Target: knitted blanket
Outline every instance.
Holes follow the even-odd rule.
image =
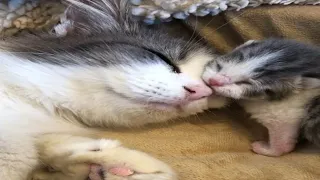
[[[223,11],[230,10],[239,10],[248,7],[256,7],[265,4],[274,5],[272,4],[290,5],[288,4],[305,5],[320,5],[320,0],[131,0],[132,4],[137,5],[133,9],[132,13],[137,16],[143,17],[145,22],[149,24],[153,24],[156,20],[165,21],[169,21],[173,18],[180,19],[186,19],[190,14],[197,16],[216,15]]]
[[[47,0],[39,2],[39,0],[2,0],[0,3],[0,37],[13,35],[19,32],[26,31],[49,31],[55,23],[56,24],[60,19],[60,16],[64,10],[63,5],[57,1],[51,0],[53,1]]]
[[[211,15],[216,15],[227,10],[239,10],[248,7],[256,7],[265,4],[278,4],[287,5],[291,4],[308,5],[316,5],[320,4],[320,0],[130,0],[135,7],[132,10],[133,15],[142,17],[147,24],[152,24],[158,20],[163,21],[169,21],[173,18],[181,19],[185,19],[190,15],[202,16]],[[37,31],[42,30],[48,31],[60,20],[60,16],[64,9],[63,5],[57,0],[2,0],[0,3],[0,37],[5,36],[10,36],[22,31],[27,30]]]

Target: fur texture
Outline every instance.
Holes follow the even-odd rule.
[[[272,156],[279,156],[293,150],[299,133],[298,132],[301,126],[308,140],[319,145],[319,121],[318,119],[319,109],[317,105],[320,91],[320,82],[319,78],[320,66],[320,48],[290,40],[272,39],[261,41],[250,41],[239,47],[229,54],[220,57],[208,64],[203,75],[203,79],[213,88],[216,94],[240,100],[240,102],[249,113],[269,130],[269,144],[262,141],[256,142],[252,144],[253,151],[257,153]]]
[[[72,26],[68,27],[72,35],[60,38],[54,37],[25,37],[18,39],[11,39],[1,42],[0,91],[1,100],[0,107],[1,114],[0,127],[0,179],[21,180],[28,178],[34,179],[88,179],[90,171],[90,163],[98,164],[108,175],[110,165],[123,170],[128,169],[135,173],[129,177],[108,176],[108,180],[117,179],[133,179],[137,180],[150,179],[176,179],[174,172],[166,165],[143,153],[127,149],[112,140],[97,140],[79,137],[76,134],[85,135],[99,132],[85,127],[103,127],[120,126],[131,127],[160,122],[200,112],[209,106],[220,107],[225,104],[224,98],[218,98],[210,104],[207,98],[212,92],[200,78],[204,65],[215,57],[212,52],[205,45],[188,41],[168,34],[169,29],[162,27],[147,27],[136,22],[128,15],[129,8],[127,0],[76,1],[68,0],[69,7],[66,13],[66,18]],[[55,171],[40,170],[30,174],[35,167],[40,165],[51,166]],[[139,159],[144,159],[145,163],[141,163]],[[40,154],[40,161],[37,155]]]

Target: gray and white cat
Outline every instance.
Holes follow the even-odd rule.
[[[96,140],[85,136],[99,133],[100,131],[86,127],[104,128],[118,126],[132,127],[152,123],[162,122],[179,117],[197,113],[210,107],[222,107],[225,103],[224,98],[217,98],[208,105],[208,97],[213,92],[201,79],[204,65],[215,57],[212,51],[204,45],[172,36],[165,27],[149,27],[138,23],[129,16],[130,9],[127,0],[108,0],[82,1],[68,0],[70,4],[67,10],[66,16],[72,26],[72,35],[60,38],[52,37],[34,37],[30,36],[17,39],[8,39],[0,43],[0,165],[0,180],[23,180],[29,178],[35,180],[84,180],[88,179],[95,180],[104,179],[148,180],[152,179],[163,180],[176,179],[176,175],[171,168],[164,163],[144,153],[123,147],[115,140],[102,139]],[[52,170],[41,169],[32,174],[32,169],[43,164],[50,165]]]
[[[217,94],[239,100],[239,103],[256,119],[268,129],[269,135],[269,142],[257,141],[252,144],[253,151],[259,154],[270,156],[279,156],[290,152],[294,149],[300,129],[302,129],[302,134],[310,141],[320,146],[320,48],[291,40],[275,39],[270,39],[261,41],[250,41],[240,46],[230,53],[217,58],[215,60],[208,63],[203,74],[203,78],[213,89],[215,94]]]

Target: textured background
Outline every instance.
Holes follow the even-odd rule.
[[[57,23],[60,19],[60,16],[64,9],[64,6],[57,1],[59,0],[46,0],[39,2],[36,0],[2,0],[0,3],[0,36],[8,36],[16,34],[23,31],[34,31],[32,32],[41,31],[47,31],[51,29],[53,25]]]

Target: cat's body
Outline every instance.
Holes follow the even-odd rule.
[[[320,111],[319,107],[320,85],[320,48],[290,40],[270,39],[263,41],[250,41],[228,54],[216,59],[208,64],[203,75],[204,80],[212,87],[216,94],[240,100],[239,103],[256,119],[268,129],[269,133],[269,143],[262,141],[257,141],[252,144],[252,149],[257,153],[269,156],[279,156],[292,151],[296,144],[300,129],[302,130],[302,135],[315,144],[320,145]]]
[[[70,180],[87,179],[91,168],[87,163],[99,164],[107,172],[113,166],[119,171],[132,171],[136,174],[124,179],[175,179],[175,175],[170,168],[163,163],[142,153],[121,147],[117,142],[110,140],[97,140],[76,136],[97,133],[99,131],[85,127],[107,127],[118,126],[131,127],[160,122],[200,112],[209,107],[207,96],[211,95],[211,90],[201,81],[201,74],[206,63],[214,58],[212,52],[204,46],[170,36],[165,29],[148,27],[139,24],[129,17],[129,8],[127,0],[105,0],[82,3],[70,0],[74,5],[68,8],[67,17],[73,21],[73,36],[62,38],[46,38],[28,37],[1,42],[0,69],[0,179],[13,180],[25,180],[32,170],[42,162],[53,167],[57,172],[38,171],[32,178],[37,179],[49,179]],[[220,107],[224,105],[224,98],[214,100],[209,106]],[[113,179],[111,174],[107,180]],[[123,179],[118,175],[115,179]],[[143,158],[145,163],[139,162]]]

